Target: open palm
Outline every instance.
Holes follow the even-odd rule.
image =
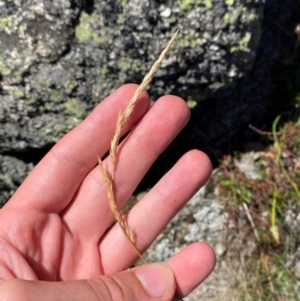
[[[61,281],[92,278],[101,275],[115,273],[129,268],[137,258],[118,225],[110,226],[113,216],[109,207],[104,183],[97,165],[97,156],[103,157],[109,148],[114,131],[118,113],[124,110],[135,90],[136,85],[124,85],[97,106],[93,112],[78,126],[59,141],[35,168],[10,200],[0,211],[0,279],[5,280],[15,278],[29,280]],[[153,162],[184,126],[189,118],[189,110],[184,101],[174,96],[165,96],[156,101],[155,105],[149,109],[149,96],[143,92],[124,130],[124,134],[133,128],[120,147],[117,169],[115,175],[116,199],[121,209]],[[127,217],[128,224],[136,234],[136,246],[141,252],[145,251],[170,220],[191,197],[209,178],[211,171],[210,160],[200,151],[191,151],[180,159],[177,163],[140,202],[131,209]],[[168,263],[173,270],[177,285],[177,292],[181,295],[186,295],[207,277],[214,265],[214,254],[210,247],[203,243],[194,243],[170,259]],[[104,160],[104,164],[109,166],[109,157]]]

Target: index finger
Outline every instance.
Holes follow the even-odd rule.
[[[57,213],[64,209],[72,199],[80,184],[88,173],[97,163],[97,155],[103,156],[108,149],[114,132],[118,115],[121,110],[123,112],[137,88],[137,85],[127,84],[118,89],[99,104],[87,118],[75,128],[61,139],[39,163],[16,192],[4,208],[10,207],[19,207],[38,210],[49,213]],[[123,134],[131,128],[145,113],[149,107],[149,98],[146,92],[143,92],[135,106],[134,110],[123,130]]]

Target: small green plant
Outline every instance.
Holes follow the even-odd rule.
[[[277,116],[273,123],[271,132],[267,136],[272,140],[272,144],[264,151],[256,153],[256,160],[252,163],[259,166],[260,170],[256,179],[248,178],[239,168],[237,163],[243,155],[228,156],[221,162],[219,175],[215,181],[226,211],[232,220],[236,222],[239,239],[231,241],[228,248],[234,250],[231,254],[244,254],[244,244],[250,240],[257,246],[250,255],[240,255],[240,270],[235,274],[236,284],[230,292],[231,300],[238,301],[251,300],[272,301],[295,301],[300,300],[299,290],[293,270],[287,264],[290,254],[299,242],[299,238],[292,235],[286,222],[287,208],[294,208],[296,214],[300,212],[300,196],[299,192],[300,182],[300,127],[294,122],[288,122],[280,126],[281,116]]]
[[[281,158],[282,158],[282,142],[279,141],[276,130],[281,116],[279,116],[281,115],[277,116],[273,124],[272,129],[273,136],[274,142],[274,147],[277,152],[276,163],[277,164],[279,165],[283,174],[286,178],[289,183],[295,192],[298,198],[298,205],[300,208],[300,192],[297,186],[297,185],[290,176],[286,169],[285,170],[284,164]],[[284,128],[284,133],[286,132],[286,128]]]

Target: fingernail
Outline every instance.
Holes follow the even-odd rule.
[[[150,265],[141,266],[135,273],[135,274],[143,286],[150,296],[155,297],[159,297],[164,295],[173,288],[174,277],[172,271],[167,265],[163,264],[148,264]]]

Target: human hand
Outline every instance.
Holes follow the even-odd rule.
[[[114,131],[118,113],[124,110],[137,87],[131,84],[121,87],[99,104],[85,120],[58,142],[34,169],[9,201],[0,211],[0,280],[0,300],[85,300],[94,301],[157,300],[164,301],[171,300],[175,294],[185,297],[209,275],[215,265],[215,257],[212,248],[204,243],[193,243],[164,263],[149,264],[127,270],[136,261],[137,257],[117,224],[109,228],[113,216],[108,204],[106,189],[97,164],[97,155],[102,156],[107,152]],[[189,120],[189,110],[184,101],[174,96],[165,96],[160,99],[149,110],[149,97],[145,91],[140,97],[132,114],[124,129],[124,133],[135,127],[122,144],[114,180],[116,187],[116,196],[119,208],[123,206],[153,162]],[[211,173],[211,164],[206,155],[198,151],[194,150],[184,155],[176,164],[127,215],[128,226],[136,233],[136,247],[143,253],[172,218],[208,179]],[[109,157],[104,160],[105,165],[109,164]]]

